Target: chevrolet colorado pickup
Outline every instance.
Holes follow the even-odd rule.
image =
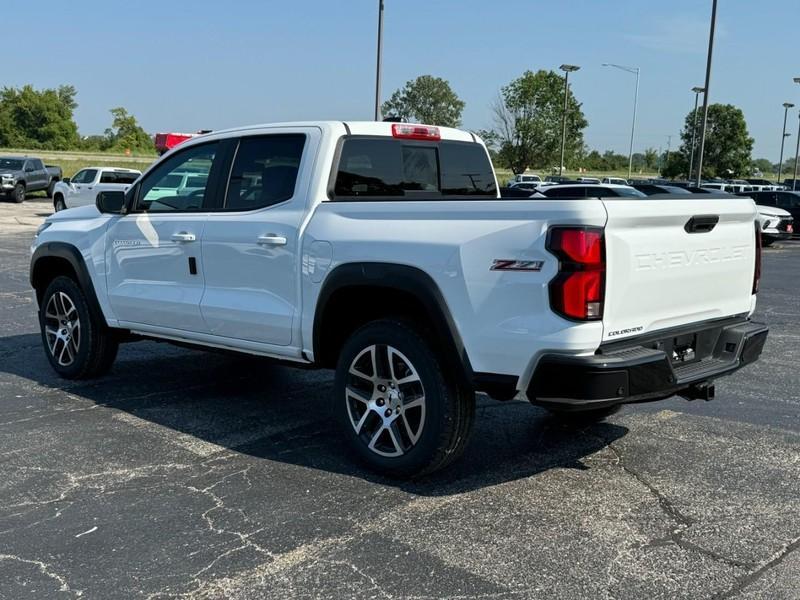
[[[15,202],[20,203],[24,201],[27,193],[42,190],[46,190],[48,197],[52,197],[53,189],[62,176],[61,168],[54,166],[45,166],[40,158],[4,156],[0,158],[0,192],[11,198]]]
[[[753,200],[738,197],[653,200],[638,197],[502,199],[484,143],[473,134],[453,129],[401,123],[323,122],[267,125],[212,133],[185,142],[155,163],[126,191],[101,192],[95,205],[63,210],[47,218],[33,242],[30,278],[37,297],[43,345],[52,367],[64,378],[96,377],[110,369],[120,342],[148,338],[254,354],[294,364],[336,369],[332,405],[350,447],[374,469],[398,476],[417,476],[446,466],[464,450],[475,414],[476,391],[503,401],[521,397],[557,413],[599,420],[622,404],[670,397],[712,398],[714,380],[758,359],[768,328],[752,321],[760,270],[760,237]],[[179,189],[168,182],[191,173],[193,185]]]

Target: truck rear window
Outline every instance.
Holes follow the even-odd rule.
[[[349,137],[343,141],[333,191],[334,200],[343,201],[364,200],[393,198],[422,199],[465,197],[495,198],[497,194],[493,171],[485,149],[478,143],[449,141],[433,142],[419,142],[389,138]]]

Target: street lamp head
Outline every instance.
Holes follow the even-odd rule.
[[[568,72],[572,72],[576,71],[580,69],[580,66],[575,65],[563,64],[558,68],[563,71]]]
[[[697,86],[692,88],[692,91],[697,94],[705,92],[705,89],[706,88]]]
[[[784,102],[783,105],[784,108],[787,109],[793,108],[795,105],[791,103],[787,102]]]
[[[793,82],[800,84],[800,77],[794,77],[793,80]]]

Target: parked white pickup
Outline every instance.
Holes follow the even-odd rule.
[[[54,209],[58,211],[79,206],[94,205],[98,192],[115,190],[126,191],[130,186],[142,173],[136,170],[120,168],[98,167],[88,167],[79,171],[71,178],[65,178],[55,184],[52,194]]]

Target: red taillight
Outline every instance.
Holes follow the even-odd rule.
[[[438,141],[441,139],[438,127],[422,125],[399,123],[394,123],[392,126],[392,135],[396,138],[433,141]]]
[[[603,230],[598,228],[583,228],[557,227],[550,230],[547,249],[559,258],[559,273],[549,284],[551,308],[557,313],[569,319],[584,320],[597,320],[602,319],[605,282],[605,255]]]
[[[752,291],[753,295],[758,293],[761,272],[762,237],[762,236],[758,221],[755,221],[755,261],[753,282]]]

